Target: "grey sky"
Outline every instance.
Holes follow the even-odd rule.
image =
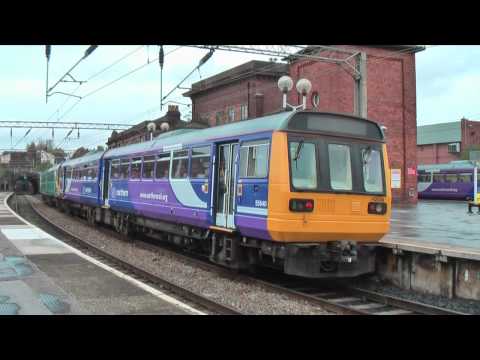
[[[154,61],[140,70],[80,101],[60,95],[53,95],[45,105],[45,83],[46,63],[44,46],[0,46],[0,98],[1,120],[49,121],[66,121],[103,122],[133,124],[146,119],[161,116],[159,105],[159,61]],[[419,125],[458,120],[462,116],[480,119],[480,110],[477,104],[477,97],[480,92],[480,46],[435,46],[417,54],[417,117]],[[158,46],[99,46],[97,50],[72,72],[77,80],[92,79],[79,87],[74,94],[84,96],[126,73],[158,57]],[[164,95],[197,65],[206,50],[172,46],[165,46],[164,78]],[[182,86],[187,87],[193,82],[253,59],[269,60],[268,57],[218,51],[200,70],[192,75]],[[53,46],[50,64],[50,85],[57,81],[83,54],[88,45],[82,46]],[[110,132],[83,130],[80,134],[80,139],[64,141],[62,146],[70,150],[84,145],[90,147],[104,143]],[[17,144],[17,149],[23,149],[28,142],[42,138],[51,138],[51,130],[33,129],[25,139],[18,143],[28,129],[13,129],[13,145]],[[0,129],[0,149],[11,148],[10,129]],[[54,91],[73,92],[78,84],[62,83]],[[133,52],[133,54],[101,74],[91,77],[123,56]],[[186,90],[178,90],[168,99],[183,102],[189,101],[181,95]],[[61,143],[67,132],[58,130],[55,134],[55,144]],[[180,105],[181,112],[185,114],[191,109]]]

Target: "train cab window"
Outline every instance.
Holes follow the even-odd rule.
[[[443,174],[433,174],[433,182],[438,182],[442,183],[445,182],[445,175]]]
[[[153,177],[155,160],[155,156],[145,156],[143,160],[143,164],[142,177],[144,179],[152,179]]]
[[[170,163],[170,153],[162,153],[164,154],[159,154],[157,157],[156,172],[155,178],[158,179],[168,179],[169,177]]]
[[[429,183],[431,182],[432,177],[430,173],[425,173],[421,174],[418,174],[418,182],[422,182]]]
[[[449,183],[454,183],[458,182],[458,178],[457,174],[447,174],[446,177],[446,182]]]
[[[330,178],[331,186],[333,190],[352,190],[352,176],[351,163],[350,148],[348,145],[334,144],[328,144],[328,150],[330,173]]]
[[[130,172],[130,178],[133,179],[139,179],[141,174],[141,170],[142,160],[139,156],[138,158],[133,158],[132,160]]]
[[[171,177],[176,179],[187,178],[188,174],[188,150],[182,150],[178,151],[174,151],[173,153],[172,168],[172,172]]]
[[[317,187],[316,146],[312,143],[307,143],[303,141],[298,142],[290,142],[290,159],[292,180],[292,184],[295,189],[304,190],[309,190],[316,189]]]
[[[119,179],[120,177],[120,160],[118,159],[116,159],[111,162],[111,178],[114,179]]]
[[[121,159],[120,164],[120,174],[119,179],[128,179],[129,171],[129,159]]]
[[[256,141],[248,142],[242,144],[240,150],[240,177],[263,178],[267,176],[268,170],[269,148],[269,142],[265,140]]]
[[[371,148],[362,149],[363,174],[364,186],[366,192],[372,192],[374,193],[383,192],[383,180],[381,159],[381,155],[379,151]]]
[[[194,148],[192,149],[191,164],[191,178],[208,178],[209,174],[210,158],[210,149],[209,145],[204,147]]]

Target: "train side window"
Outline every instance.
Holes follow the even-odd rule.
[[[145,179],[152,179],[153,177],[155,160],[155,156],[145,156],[143,159],[143,163],[142,178]]]
[[[174,151],[173,153],[172,168],[172,172],[171,177],[175,179],[187,178],[188,174],[188,150],[182,150],[178,151]]]
[[[191,165],[191,178],[208,178],[209,174],[210,158],[210,149],[209,145],[204,147],[192,148]]]
[[[446,182],[449,183],[456,183],[458,180],[457,174],[447,174],[446,177]]]
[[[96,177],[93,174],[94,169],[92,168],[88,168],[86,169],[87,175],[87,180],[92,180]]]
[[[158,179],[168,179],[169,177],[170,161],[170,153],[165,153],[157,155],[156,172],[155,178]]]
[[[92,176],[92,180],[96,180],[98,175],[98,169],[95,165],[95,167],[92,167],[92,171],[91,176]]]
[[[350,148],[348,145],[336,144],[328,144],[328,149],[330,172],[330,180],[332,189],[337,190],[352,190],[352,176],[351,163]]]
[[[438,182],[442,183],[445,182],[445,175],[443,174],[433,174],[433,182]]]
[[[111,165],[111,178],[114,179],[119,179],[120,177],[120,160],[118,159],[114,159],[116,160],[112,160]]]
[[[129,159],[121,159],[120,162],[120,174],[119,179],[128,179],[129,171],[129,163],[130,163]]]
[[[141,174],[141,172],[142,158],[140,157],[136,158],[133,158],[132,160],[130,172],[130,178],[133,179],[139,179]]]
[[[458,182],[465,183],[469,183],[473,182],[473,178],[472,174],[459,174],[458,177]]]
[[[316,167],[317,160],[316,147],[314,143],[298,142],[290,142],[290,158],[291,168],[292,184],[295,189],[304,190],[311,190],[317,188],[317,165]]]
[[[261,140],[259,141],[246,142],[241,145],[240,152],[240,177],[263,178],[267,177],[268,171],[269,147],[269,142],[265,140]]]

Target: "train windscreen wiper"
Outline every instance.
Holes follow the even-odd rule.
[[[294,159],[295,163],[295,166],[298,170],[298,165],[297,160],[298,160],[300,156],[301,150],[303,147],[304,141],[302,138],[298,144],[295,155]]]

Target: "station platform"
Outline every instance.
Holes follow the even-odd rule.
[[[126,314],[187,315],[203,313],[179,301],[88,256],[53,237],[14,214],[6,205],[6,199],[10,193],[0,193],[0,315],[44,315],[67,314],[99,315],[108,314]]]
[[[379,242],[384,246],[414,252],[442,255],[473,260],[480,260],[480,216],[474,209],[473,214],[468,214],[467,201],[423,200],[419,199],[417,205],[394,205],[391,220],[391,231]]]

